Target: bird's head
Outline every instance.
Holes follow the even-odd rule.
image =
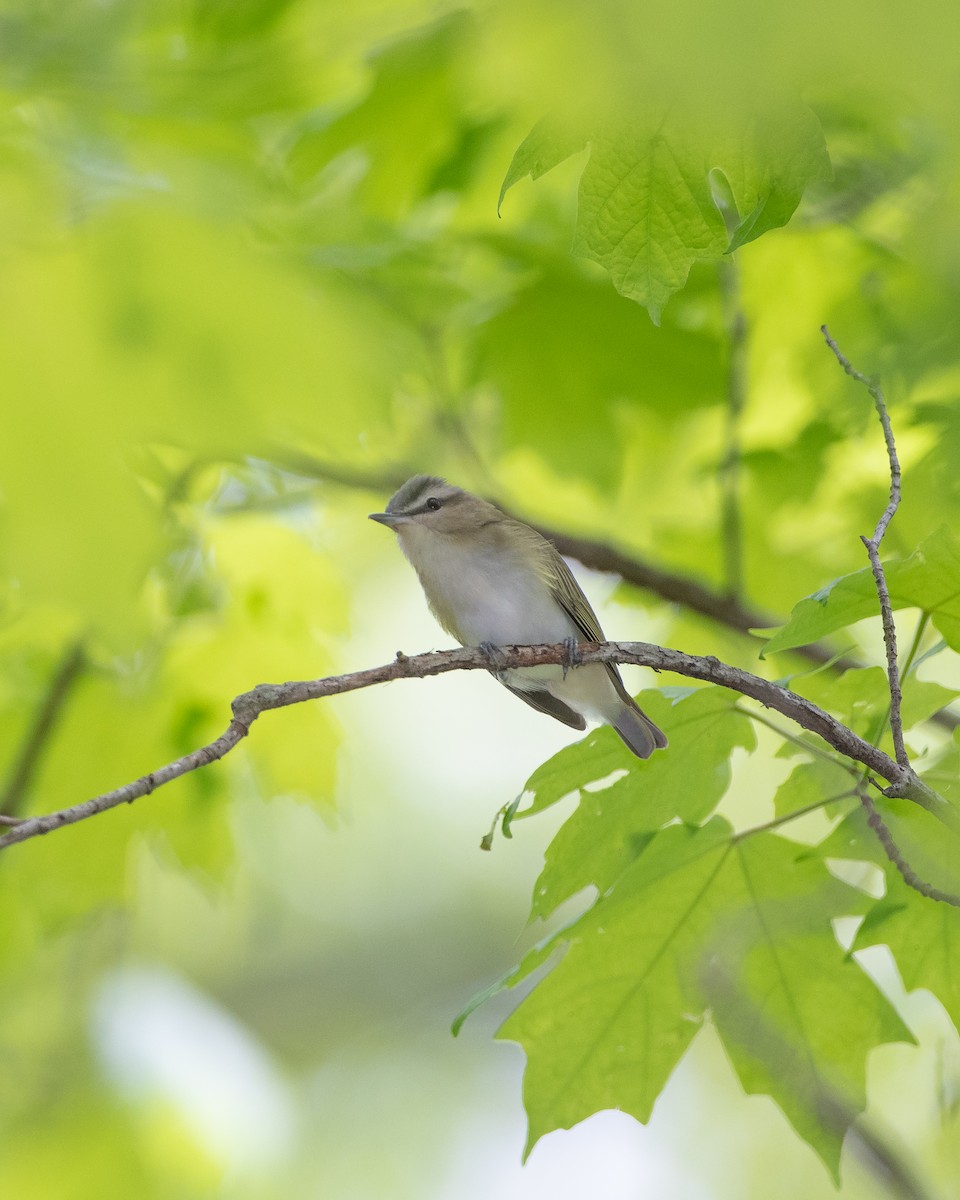
[[[384,512],[370,514],[370,518],[393,529],[403,540],[420,538],[424,533],[466,538],[487,526],[505,520],[504,514],[492,504],[435,476],[417,475],[402,485],[389,501]]]

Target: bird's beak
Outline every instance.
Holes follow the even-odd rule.
[[[405,516],[398,514],[393,514],[385,512],[368,514],[370,519],[393,529],[407,520]]]

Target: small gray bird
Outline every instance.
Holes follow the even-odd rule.
[[[442,627],[464,645],[492,649],[504,645],[605,640],[599,621],[576,580],[554,546],[530,527],[508,516],[492,504],[434,476],[418,475],[407,481],[389,501],[386,511],[369,517],[395,530],[402,550],[418,574],[430,608]],[[633,753],[644,759],[668,744],[665,734],[644,714],[627,692],[616,665],[590,664],[569,669],[552,665],[496,671],[498,680],[530,706],[574,728],[584,730],[587,717],[610,724]]]

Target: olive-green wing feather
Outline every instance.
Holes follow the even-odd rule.
[[[550,553],[551,589],[558,602],[572,619],[587,641],[601,642],[606,640],[598,619],[587,598],[563,558],[550,543],[545,542]],[[627,693],[616,664],[605,664],[609,674],[618,692],[627,704],[634,706],[633,700]]]
[[[552,579],[551,588],[555,597],[577,626],[586,640],[599,642],[605,640],[599,621],[584,593],[564,560],[551,544],[547,543],[551,556],[550,562]]]
[[[525,532],[533,561],[538,561],[541,577],[551,591],[555,600],[567,614],[585,641],[603,642],[605,638],[597,616],[569,568],[554,546],[535,531],[518,523],[514,528]],[[613,728],[635,755],[645,759],[656,749],[667,747],[667,736],[640,709],[626,690],[616,665],[611,663],[604,666],[624,706],[619,718],[612,722]],[[548,692],[526,692],[510,687],[512,691],[530,705],[576,728],[584,728],[583,717],[569,709]]]

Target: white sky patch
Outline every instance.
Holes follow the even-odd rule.
[[[668,1197],[672,1200],[710,1200],[709,1188],[687,1172],[683,1157],[657,1139],[655,1135],[622,1113],[606,1111],[590,1117],[571,1130],[548,1135],[534,1149],[526,1165],[520,1168],[516,1126],[490,1118],[466,1129],[455,1161],[440,1186],[429,1193],[430,1200],[444,1200],[448,1197],[471,1200],[494,1196],[501,1200],[581,1200],[586,1196],[609,1200],[650,1200]]]
[[[294,1142],[295,1110],[284,1081],[266,1050],[232,1014],[181,977],[160,967],[118,970],[106,976],[92,1005],[91,1037],[109,1078],[120,1091],[137,1100],[161,1100],[175,1107],[206,1151],[229,1169],[262,1168],[285,1160]]]

